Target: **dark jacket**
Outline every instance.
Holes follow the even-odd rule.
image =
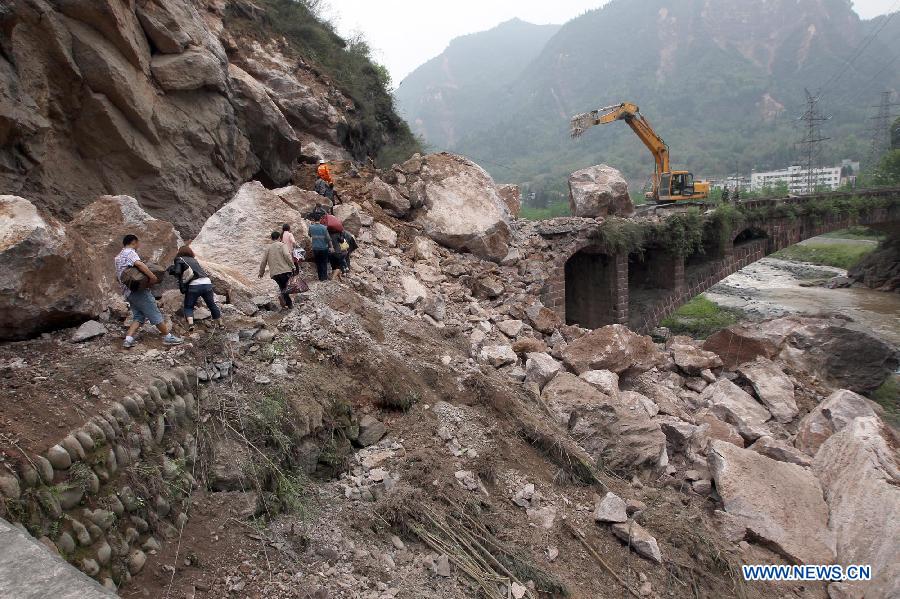
[[[179,289],[182,293],[186,293],[187,288],[191,281],[201,278],[208,278],[209,276],[196,259],[188,256],[179,256],[174,259],[174,264],[167,269],[168,273],[175,277],[179,284]],[[193,276],[190,280],[182,281],[182,275],[188,267],[193,271]]]

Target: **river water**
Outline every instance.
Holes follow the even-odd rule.
[[[707,298],[722,306],[740,309],[752,320],[791,315],[817,316],[835,314],[850,318],[857,328],[870,332],[900,349],[900,294],[875,291],[867,288],[843,288],[831,289],[821,286],[802,286],[815,281],[847,274],[843,269],[808,264],[767,257],[726,278],[705,293]]]

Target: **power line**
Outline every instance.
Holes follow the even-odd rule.
[[[840,71],[827,80],[819,89],[818,97],[820,98],[829,91],[829,86],[836,82],[850,67],[856,59],[860,57],[867,47],[876,39],[878,35],[889,23],[897,13],[896,11],[900,6],[900,0],[892,8],[890,13],[881,24],[868,35],[860,44]]]
[[[851,103],[859,99],[863,94],[867,92],[872,84],[876,82],[880,82],[880,76],[900,58],[900,51],[896,55],[887,62],[864,84],[855,89],[858,92],[847,101]]]

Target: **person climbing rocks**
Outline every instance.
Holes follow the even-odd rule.
[[[149,287],[159,282],[158,278],[141,259],[137,251],[140,245],[138,237],[133,234],[126,234],[123,239],[123,248],[114,260],[116,271],[116,277],[120,284],[122,293],[128,303],[132,313],[133,320],[128,329],[122,346],[127,349],[134,347],[137,343],[135,335],[141,326],[149,320],[163,336],[163,344],[168,345],[177,345],[183,343],[183,339],[175,335],[170,331]],[[145,278],[147,283],[136,285],[126,285],[122,279],[123,273],[130,268],[136,268]]]
[[[272,279],[277,283],[279,290],[279,302],[282,308],[293,309],[293,303],[289,293],[287,293],[287,284],[294,272],[294,263],[286,245],[280,240],[281,233],[274,230],[271,234],[271,243],[267,248],[259,269],[259,278],[263,277],[267,268]]]
[[[308,231],[311,239],[313,256],[317,269],[317,273],[319,281],[324,281],[328,279],[329,254],[333,249],[333,245],[326,225],[318,221],[316,211],[310,217],[310,225]]]
[[[331,187],[333,188],[334,182],[329,169],[327,162],[323,159],[318,161],[317,174],[318,178],[322,180]]]
[[[281,241],[288,249],[294,264],[294,274],[299,273],[299,268],[300,264],[305,258],[305,250],[297,245],[296,239],[292,233],[288,223],[284,223],[282,226]]]
[[[327,164],[326,160],[319,160],[317,171],[317,179],[313,190],[320,195],[330,200],[332,213],[335,202],[334,181]]]
[[[339,277],[349,271],[348,259],[349,251],[349,244],[346,239],[344,231],[334,232],[328,232],[333,250],[329,255],[329,260],[333,277]]]
[[[347,254],[345,261],[348,273],[350,269],[350,260],[353,252],[359,247],[354,235],[345,229],[343,232],[343,236],[348,245]]]
[[[179,284],[179,289],[184,296],[183,311],[189,330],[194,330],[194,309],[198,300],[202,298],[210,312],[213,320],[218,321],[221,317],[221,311],[215,301],[215,292],[211,279],[196,259],[194,252],[188,244],[178,249],[173,265],[169,267],[168,272],[175,277]]]

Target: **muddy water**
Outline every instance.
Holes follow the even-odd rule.
[[[856,327],[873,333],[896,347],[900,347],[900,294],[880,292],[865,288],[848,288],[830,289],[820,286],[803,286],[801,284],[847,274],[843,269],[819,266],[767,257],[728,277],[705,293],[709,299],[723,306],[741,309],[752,320],[789,315],[823,315],[838,314],[851,318]]]

